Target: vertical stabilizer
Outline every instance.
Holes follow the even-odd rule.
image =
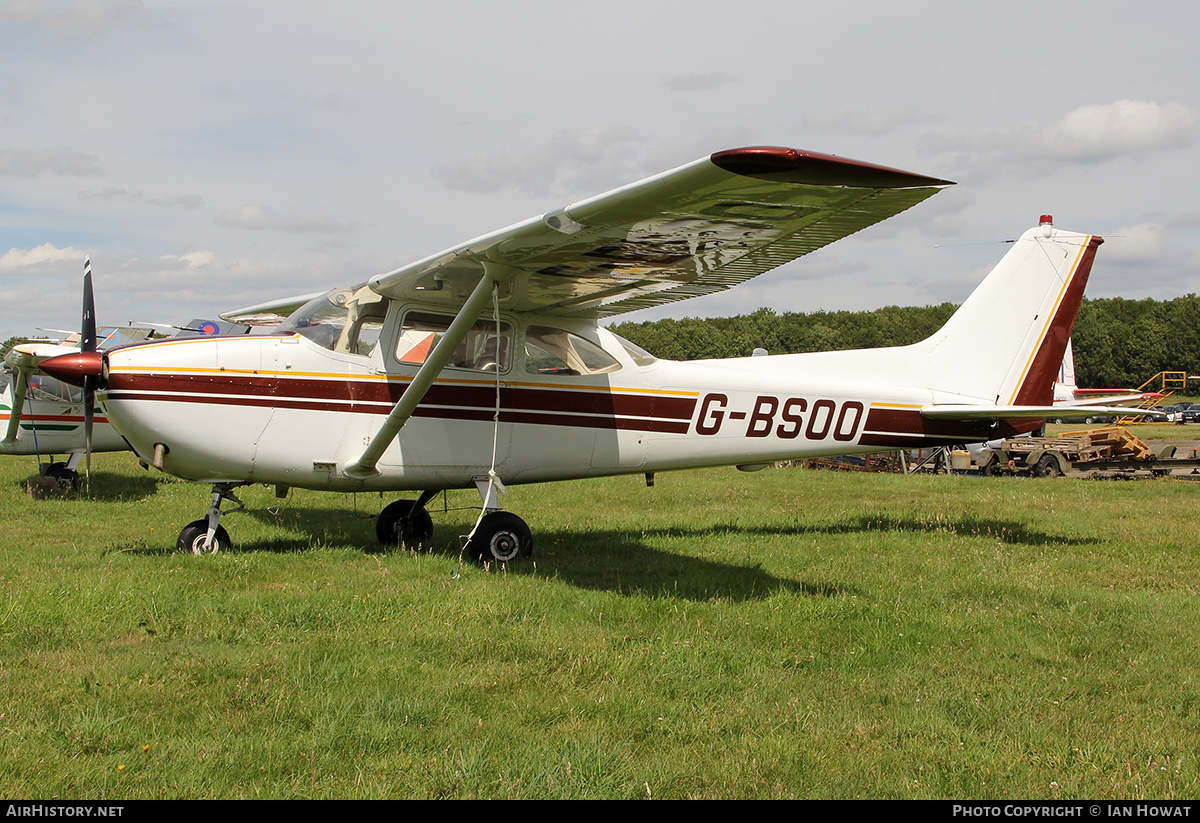
[[[1053,400],[1053,386],[1063,361],[1096,250],[1103,241],[1100,237],[1055,229],[1047,215],[1040,226],[1025,233],[937,334],[917,346],[926,348],[933,389],[965,396],[979,402],[997,405],[1050,405]]]

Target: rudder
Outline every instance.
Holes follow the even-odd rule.
[[[999,405],[1049,405],[1053,400],[1053,384],[1068,344],[1096,252],[1103,239],[1095,236],[1055,229],[1047,215],[1040,226],[1025,233],[939,331],[918,346],[927,349],[933,388],[966,396],[980,402]]]

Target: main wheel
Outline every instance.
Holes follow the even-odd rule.
[[[227,551],[232,548],[232,542],[225,528],[218,525],[213,537],[212,545],[206,550],[204,545],[208,529],[208,519],[204,518],[188,524],[181,531],[177,539],[176,551],[190,553],[196,555],[207,553],[215,553]]]
[[[43,474],[48,477],[68,483],[72,489],[77,489],[81,486],[80,476],[76,471],[69,468],[67,463],[61,462],[54,462],[45,467]]]
[[[376,534],[380,544],[389,547],[396,547],[403,544],[413,548],[420,542],[429,540],[433,534],[433,526],[431,517],[425,509],[416,505],[416,500],[397,500],[385,507],[376,518]]]
[[[467,549],[471,557],[477,561],[486,562],[508,562],[531,557],[533,545],[531,532],[522,519],[508,512],[498,511],[485,515],[467,545]]]
[[[1038,462],[1036,466],[1035,473],[1040,477],[1059,477],[1064,474],[1057,459],[1051,454],[1045,454]]]

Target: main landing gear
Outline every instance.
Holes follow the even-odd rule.
[[[477,562],[510,562],[531,557],[533,548],[532,536],[529,528],[521,518],[509,512],[494,510],[484,515],[466,545],[467,553]],[[376,534],[381,545],[391,548],[402,544],[411,547],[432,537],[432,520],[424,507],[439,491],[425,491],[416,501],[404,499],[395,501],[384,508],[376,519]]]
[[[404,499],[395,501],[384,508],[376,518],[376,535],[380,544],[389,548],[405,545],[414,548],[418,544],[431,538],[433,533],[432,520],[424,506],[436,495],[438,491],[424,491],[417,501]]]
[[[466,545],[467,553],[477,562],[507,563],[531,557],[533,548],[532,534],[526,523],[515,514],[493,508],[482,517]],[[433,532],[432,520],[425,507],[440,491],[424,491],[417,500],[397,500],[385,507],[376,519],[376,535],[380,544],[388,548],[404,545],[413,547],[432,538]],[[181,531],[177,539],[176,550],[197,555],[228,551],[233,545],[228,533],[219,523],[221,515],[243,510],[245,505],[232,493],[238,484],[215,484],[213,488],[213,502],[206,517],[189,523]],[[222,509],[224,501],[230,501],[234,507]]]
[[[501,511],[492,511],[484,516],[468,542],[466,548],[471,557],[478,562],[510,562],[530,557],[532,553],[532,536],[528,527],[521,518],[509,512]]]

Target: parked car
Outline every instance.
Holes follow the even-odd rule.
[[[1116,418],[1111,416],[1085,415],[1082,412],[1068,417],[1058,417],[1050,418],[1049,422],[1058,424],[1067,423],[1082,423],[1086,425],[1108,424],[1116,422]]]
[[[1165,413],[1171,422],[1180,422],[1183,410],[1190,404],[1175,404],[1170,406],[1162,407],[1161,411]]]
[[[1200,422],[1200,404],[1192,404],[1186,409],[1181,414],[1180,422],[1187,423],[1195,423]]]

